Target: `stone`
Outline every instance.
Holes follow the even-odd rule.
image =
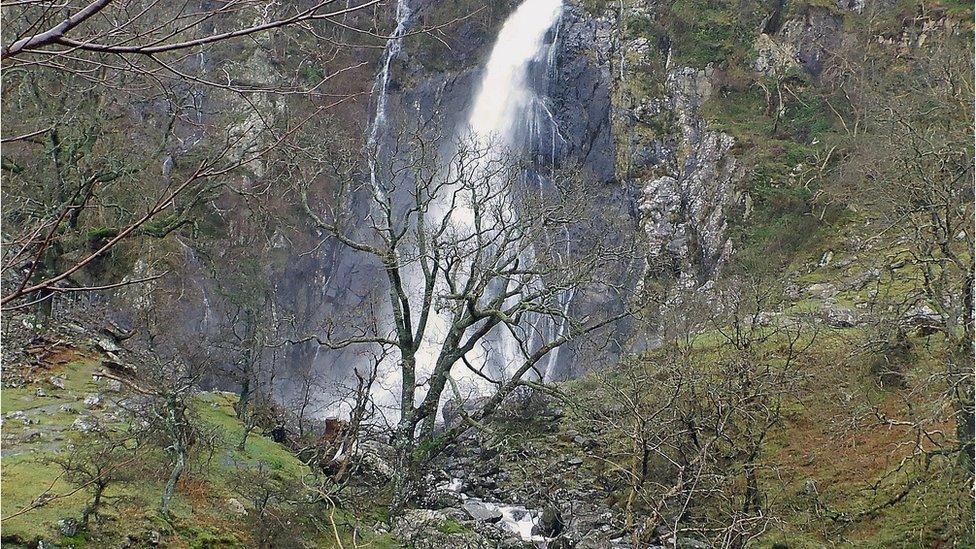
[[[235,498],[229,498],[226,503],[229,510],[234,514],[238,516],[244,516],[247,514],[247,510],[242,502]]]
[[[818,263],[818,267],[823,268],[829,266],[833,258],[834,254],[833,250],[827,250],[822,256]]]
[[[162,537],[159,531],[152,530],[147,535],[147,540],[149,544],[155,546],[160,544]]]
[[[394,450],[392,446],[373,440],[367,440],[362,442],[358,445],[357,450],[361,458],[361,466],[367,471],[382,478],[387,479],[392,478],[394,471]]]
[[[123,386],[121,382],[113,379],[108,382],[106,386],[106,390],[110,392],[121,392]]]
[[[582,465],[584,461],[582,458],[577,457],[574,457],[567,459],[566,463],[571,466],[576,467],[580,466]]]
[[[944,324],[944,319],[941,315],[926,304],[924,303],[911,308],[902,316],[901,321],[903,325],[913,329],[917,329],[923,335],[930,335],[941,329]]]
[[[443,527],[451,521],[458,521],[457,517],[447,512],[428,509],[406,509],[394,523],[391,531],[399,539],[415,549],[439,549],[451,547],[462,547],[466,549],[487,549],[500,547],[475,531],[466,529],[462,532],[445,532]]]
[[[95,341],[95,346],[100,350],[106,353],[117,353],[123,350],[121,347],[109,339],[105,338],[100,338]]]
[[[64,378],[60,376],[55,375],[50,377],[49,381],[52,386],[58,389],[62,390],[66,387]]]
[[[97,394],[90,394],[85,398],[84,403],[87,408],[92,409],[99,407],[102,403],[102,399],[101,395]]]
[[[823,298],[833,297],[837,294],[837,290],[831,283],[817,283],[808,287],[806,291],[808,294]]]
[[[6,415],[6,419],[11,420],[18,421],[22,421],[26,425],[32,423],[32,420],[27,416],[26,412],[18,410],[11,412]]]
[[[462,504],[462,509],[474,520],[481,522],[496,522],[502,519],[502,512],[494,506],[477,500],[469,499]]]
[[[46,397],[48,396],[46,392],[44,389],[39,387],[40,388],[37,388],[35,392],[35,396],[40,397]]]
[[[91,432],[97,428],[97,423],[93,417],[89,416],[82,416],[77,418],[72,424],[73,428],[84,433]]]
[[[850,309],[839,307],[827,307],[824,311],[825,322],[830,326],[841,328],[849,328],[855,326],[857,323],[857,319]]]
[[[789,44],[778,44],[770,34],[763,33],[758,36],[753,45],[757,57],[753,65],[754,70],[764,76],[773,76],[786,74],[793,67],[798,66],[796,48]]]
[[[42,434],[39,430],[31,429],[24,432],[21,436],[21,442],[33,442],[38,440],[42,438]]]
[[[563,531],[565,524],[559,508],[554,505],[549,505],[544,509],[537,525],[533,530],[533,534],[540,535],[547,537],[556,537]]]
[[[60,519],[57,523],[58,531],[64,536],[68,537],[75,536],[79,531],[79,525],[77,520],[73,518],[68,517]]]

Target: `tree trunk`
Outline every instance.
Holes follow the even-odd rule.
[[[184,448],[180,447],[177,450],[175,463],[168,481],[165,486],[160,508],[161,514],[166,515],[169,513],[169,507],[178,482],[182,474],[186,464],[186,457]]]
[[[97,519],[97,513],[101,498],[106,486],[103,484],[96,482],[93,486],[94,489],[92,502],[83,510],[81,521],[82,525],[86,527],[88,526],[91,516],[95,516]]]
[[[246,374],[243,377],[239,394],[239,400],[235,403],[234,408],[236,416],[240,421],[244,419],[248,409],[251,394],[250,385],[250,376]]]
[[[416,476],[417,468],[415,457],[416,446],[414,438],[414,425],[412,419],[408,417],[403,417],[395,435],[394,445],[395,453],[394,471],[392,480],[393,492],[393,498],[390,509],[391,518],[400,515],[417,492],[417,480]]]
[[[758,477],[754,463],[747,463],[744,468],[746,487],[743,509],[744,513],[758,512],[761,507],[759,486],[758,481]]]
[[[972,355],[964,345],[962,355],[957,359],[949,359],[956,363],[949,367],[957,371],[950,381],[953,388],[956,420],[956,433],[959,449],[958,464],[971,477],[974,473],[974,465],[976,465],[976,418],[974,414],[976,410],[976,391],[974,385],[973,373],[971,369]]]

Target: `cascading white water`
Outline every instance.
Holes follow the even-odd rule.
[[[382,181],[377,169],[377,159],[382,152],[381,136],[387,124],[388,94],[392,63],[402,51],[403,40],[411,21],[412,11],[407,0],[397,0],[395,15],[396,25],[387,42],[381,64],[372,91],[375,104],[375,112],[366,137],[367,161],[370,174],[370,188],[373,195],[382,196],[386,193],[386,182]],[[391,402],[391,398],[396,390],[395,365],[387,364],[380,364],[379,380],[373,388],[374,399],[381,407],[384,403]],[[326,409],[326,416],[341,417],[351,409],[351,398],[339,399]],[[317,346],[312,361],[317,364],[322,348]]]
[[[482,145],[489,145],[499,151],[513,145],[518,123],[530,115],[530,109],[537,96],[529,80],[529,70],[532,63],[547,57],[550,51],[545,40],[548,33],[556,24],[562,12],[562,0],[526,0],[508,18],[501,29],[489,59],[467,122],[467,132]]]
[[[475,146],[491,148],[490,157],[500,157],[516,144],[516,138],[529,126],[528,121],[535,116],[533,105],[542,104],[529,78],[533,64],[548,59],[551,65],[552,50],[545,39],[559,20],[562,10],[562,0],[525,0],[506,20],[496,40],[475,95],[468,118],[459,127],[459,139],[474,141]],[[400,51],[402,38],[409,20],[410,12],[404,0],[399,1],[397,11],[398,25],[390,42],[375,86],[377,111],[368,138],[368,146],[374,154],[379,144],[379,135],[386,122],[386,96],[391,62]],[[422,384],[431,373],[451,323],[450,311],[440,311],[428,317],[425,336],[417,355],[417,379]],[[399,377],[397,364],[387,361],[381,365],[373,397],[382,410],[384,402],[390,404],[390,414],[395,415]],[[411,302],[419,306],[423,296],[424,279],[416,265],[404,268],[405,285]],[[455,367],[452,376],[463,389],[474,392],[485,392],[484,380],[474,375],[465,367]],[[473,214],[461,207],[453,210],[450,214],[460,232],[473,226]],[[464,357],[468,362],[477,365],[485,365],[488,351],[478,346]],[[514,354],[511,345],[503,336],[494,343],[494,352],[507,357]],[[374,192],[383,193],[383,182],[379,180],[375,167],[371,163],[371,180]],[[435,204],[427,214],[441,220],[446,212]],[[418,386],[418,402],[424,397],[423,388]]]
[[[554,48],[546,39],[553,27],[557,25],[562,12],[562,0],[525,0],[505,21],[497,37],[477,90],[466,122],[460,128],[458,139],[467,142],[479,149],[489,149],[484,162],[491,162],[511,153],[517,154],[518,138],[527,136],[523,132],[527,130],[532,134],[537,105],[544,105],[530,78],[533,65],[546,59],[548,67],[552,65]],[[480,366],[484,365],[492,353],[503,368],[515,364],[520,356],[517,342],[507,331],[499,330],[489,343],[489,350],[478,346],[466,356],[467,362]],[[437,345],[449,327],[450,319],[442,315],[432,315],[428,329],[429,338],[420,354],[423,360],[432,361],[436,359]],[[471,230],[474,225],[474,214],[468,207],[456,207],[449,213],[435,206],[430,213],[437,219],[450,215],[460,230]],[[465,367],[456,367],[453,376],[461,384],[467,384],[470,390],[481,393],[486,389],[484,380]],[[507,198],[501,198],[507,211],[506,217],[514,218],[518,214],[508,207]]]
[[[490,147],[489,159],[505,154],[520,154],[518,138],[523,137],[536,138],[541,126],[536,119],[540,110],[548,114],[553,134],[553,157],[555,153],[555,122],[530,79],[530,70],[533,64],[545,60],[548,68],[553,65],[555,48],[546,43],[547,34],[557,25],[562,13],[562,0],[526,0],[513,13],[502,27],[488,62],[467,122],[465,138],[473,140],[478,147]],[[516,340],[508,331],[496,334],[494,344],[504,366],[510,368],[518,363],[522,357]],[[529,131],[527,136],[522,135],[523,129]]]
[[[395,15],[397,23],[385,50],[383,62],[374,87],[374,92],[376,99],[376,109],[367,140],[367,147],[369,151],[369,163],[371,183],[375,192],[379,192],[381,183],[377,178],[375,156],[378,152],[380,132],[386,124],[387,118],[387,102],[391,63],[399,54],[402,48],[403,37],[406,32],[412,13],[406,0],[398,0]]]

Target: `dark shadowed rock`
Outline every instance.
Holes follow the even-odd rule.
[[[555,505],[550,505],[544,509],[538,524],[534,529],[534,533],[546,537],[553,537],[557,536],[563,531],[565,524],[560,510]]]

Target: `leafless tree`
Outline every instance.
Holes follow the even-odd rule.
[[[424,128],[400,133],[389,157],[374,160],[380,173],[378,186],[358,176],[355,163],[332,164],[336,187],[334,206],[324,210],[309,199],[308,187],[322,171],[322,163],[308,162],[309,172],[299,182],[307,211],[317,226],[346,246],[381,264],[386,279],[381,281],[385,312],[373,328],[344,333],[337,327],[315,340],[330,348],[369,345],[392,350],[390,364],[380,364],[380,376],[393,374],[396,379],[393,438],[397,454],[394,509],[400,508],[416,489],[417,468],[462,433],[493,412],[510,394],[545,378],[541,366],[550,353],[629,314],[629,310],[586,315],[565,304],[566,293],[612,288],[613,271],[630,249],[613,241],[613,234],[589,208],[581,180],[564,174],[550,191],[523,182],[524,168],[510,156],[461,140],[446,157],[442,152],[443,142],[436,133]],[[465,384],[482,386],[478,392],[489,396],[461,422],[439,433],[434,429],[439,408],[448,398],[466,399]],[[366,197],[370,205],[365,229],[355,233],[349,200],[354,196]],[[541,330],[543,320],[561,329]]]
[[[112,252],[194,226],[215,198],[261,192],[262,166],[280,145],[300,132],[308,121],[369,93],[368,78],[356,71],[369,71],[372,51],[382,46],[390,22],[381,0],[350,2],[319,0],[297,4],[234,0],[217,4],[170,3],[141,0],[95,0],[78,5],[27,0],[2,5],[3,116],[4,233],[2,306],[6,309],[38,305],[42,313],[49,312],[53,296],[112,288],[162,277],[166,272],[152,272],[142,277],[124,277],[124,269],[107,269],[103,263],[124,265]],[[234,57],[243,42],[250,46],[247,59]],[[297,61],[276,65],[269,58],[286,56]]]
[[[761,475],[768,465],[762,459],[763,444],[784,419],[783,406],[800,394],[803,377],[798,362],[816,338],[816,330],[803,319],[771,314],[777,307],[769,284],[747,280],[737,280],[717,288],[713,294],[682,294],[680,308],[663,308],[662,347],[600,374],[597,389],[576,407],[583,420],[601,433],[603,450],[594,454],[608,465],[611,476],[626,487],[625,526],[636,547],[656,543],[675,544],[682,536],[703,539],[717,547],[742,547],[765,531],[772,517],[763,497]]]
[[[98,519],[100,510],[108,498],[106,492],[110,486],[123,484],[135,480],[137,473],[136,461],[143,458],[145,435],[138,427],[122,433],[113,433],[103,425],[97,423],[86,434],[85,438],[72,445],[65,454],[54,457],[52,461],[62,469],[65,480],[87,491],[90,499],[83,509],[80,519],[81,526],[87,528],[91,518]]]
[[[973,123],[972,40],[968,33],[956,34],[949,29],[937,33],[924,44],[878,45],[874,34],[861,36],[839,55],[856,59],[856,63],[842,64],[837,76],[841,84],[850,84],[848,124],[859,129],[851,134],[852,153],[842,164],[838,190],[874,215],[869,221],[876,234],[864,244],[882,257],[892,288],[881,288],[872,304],[880,323],[888,326],[887,333],[922,330],[939,340],[933,347],[943,366],[939,375],[931,376],[922,393],[938,392],[940,403],[923,413],[920,406],[928,397],[911,405],[915,418],[881,417],[889,426],[914,427],[921,438],[931,440],[933,449],[918,449],[918,456],[954,455],[961,471],[972,479],[974,458],[974,278],[974,180]],[[945,437],[935,433],[947,419],[953,424],[955,436]],[[894,66],[888,61],[892,48],[909,48]],[[940,410],[953,410],[946,418]]]

